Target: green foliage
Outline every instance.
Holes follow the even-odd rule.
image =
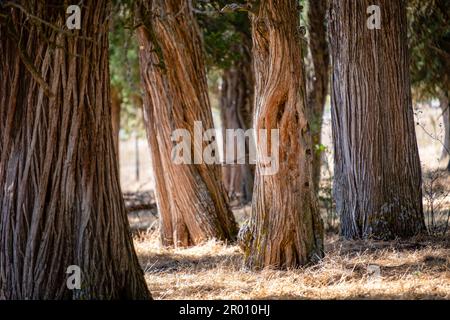
[[[142,104],[140,82],[139,65],[138,46],[133,24],[132,5],[131,1],[115,1],[113,9],[113,13],[109,39],[110,73],[111,85],[119,91],[121,99],[121,126],[122,132],[128,137],[132,132],[136,132],[140,135],[144,134],[144,129],[141,109]]]
[[[137,43],[134,35],[133,24],[132,7],[130,3],[125,1],[116,1],[114,5],[109,37],[110,47],[110,58],[111,80],[112,85],[125,88],[123,89],[131,92],[133,85],[131,82],[139,81],[139,75],[137,49]]]
[[[220,12],[222,8],[231,3],[236,3],[245,4],[245,1],[236,1],[214,0],[206,2],[198,2],[198,7],[195,11],[197,14],[197,19],[202,30],[204,39],[206,55],[206,64],[208,69],[213,68],[225,69],[229,67],[236,61],[243,58],[239,48],[240,44],[247,42],[251,39],[250,24],[248,16],[248,12],[244,12],[240,11],[225,13]]]
[[[450,23],[450,0],[410,0],[408,8],[409,43],[411,52],[411,77],[415,96],[420,99],[424,99],[438,96],[442,91],[450,92]]]
[[[320,154],[320,153],[325,152],[328,150],[327,146],[323,144],[315,144],[314,147],[315,151]]]
[[[230,67],[234,62],[244,58],[239,47],[242,44],[247,44],[251,48],[251,29],[249,15],[256,6],[258,1],[232,0],[213,0],[209,1],[198,1],[196,11],[197,15],[197,19],[202,30],[205,44],[206,58],[206,64],[208,69],[213,68],[225,69]],[[306,17],[306,10],[302,9],[301,24],[304,25]],[[250,11],[238,9],[231,10],[228,8],[245,8],[249,6],[250,1],[252,4]],[[299,4],[303,7],[306,3],[306,0],[299,0]],[[305,41],[302,45],[306,45]]]

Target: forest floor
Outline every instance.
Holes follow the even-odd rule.
[[[159,247],[156,234],[151,234],[135,238],[135,244],[138,255],[145,271],[146,281],[155,299],[450,299],[450,239],[417,239],[407,242],[358,241],[354,242],[339,240],[337,236],[326,236],[326,256],[320,263],[300,269],[283,271],[267,270],[256,272],[249,272],[242,268],[243,255],[238,246],[232,246],[214,241],[208,242],[201,246],[184,249],[167,249]]]
[[[283,271],[267,270],[256,272],[250,272],[243,269],[243,255],[238,246],[211,241],[201,246],[184,249],[169,249],[160,247],[155,230],[157,219],[144,211],[130,214],[130,222],[136,234],[141,230],[148,230],[135,237],[135,246],[144,270],[148,285],[155,299],[436,299],[450,299],[450,230],[447,230],[447,237],[419,238],[407,242],[397,241],[388,242],[374,241],[345,241],[329,231],[325,240],[325,258],[318,264],[300,269]],[[438,221],[447,221],[450,205],[450,173],[444,170],[448,158],[441,159],[443,132],[441,110],[436,108],[421,108],[415,111],[416,129],[423,174],[424,208],[427,227]],[[145,141],[139,142],[140,178],[136,179],[135,142],[121,142],[121,178],[123,191],[151,191],[154,186],[149,164],[149,152]],[[328,182],[321,194],[322,213],[328,230],[336,230],[337,217],[329,214],[333,211],[330,184],[332,173],[331,134],[329,112],[324,117],[323,142],[327,147],[323,176]],[[234,212],[239,223],[250,214],[248,206]]]

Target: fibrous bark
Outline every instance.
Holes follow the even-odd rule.
[[[330,11],[330,40],[332,51],[333,70],[332,87],[332,115],[335,167],[334,192],[337,212],[341,219],[341,234],[347,238],[371,237],[384,239],[413,236],[425,230],[422,206],[421,171],[415,132],[410,89],[409,62],[406,38],[407,32],[405,2],[401,0],[377,0],[381,14],[381,29],[368,29],[366,19],[370,17],[365,13],[373,1],[333,0]]]
[[[312,171],[314,188],[317,191],[319,187],[322,161],[321,138],[324,108],[328,90],[329,76],[329,54],[327,36],[326,18],[327,14],[327,0],[309,0],[308,20],[309,24],[309,47],[312,64],[312,71],[308,78],[308,87],[307,97],[308,116],[310,123],[313,148],[313,164]]]
[[[323,256],[323,228],[313,188],[311,171],[312,149],[310,129],[306,116],[305,80],[303,71],[299,29],[299,7],[295,0],[262,0],[252,16],[253,56],[256,81],[254,126],[256,130],[265,129],[279,129],[279,170],[275,175],[262,175],[262,163],[257,163],[252,210],[248,231],[242,238],[247,241],[245,251],[245,263],[247,267],[256,269],[265,267],[284,268],[294,268],[317,260]],[[260,137],[257,133],[257,149],[261,148]]]
[[[150,297],[133,245],[118,179],[118,174],[111,130],[111,114],[108,59],[108,22],[110,2],[102,0],[82,5],[82,25],[80,31],[68,31],[65,27],[66,8],[51,1],[30,1],[19,5],[13,4],[0,9],[0,51],[2,56],[0,63],[0,299],[146,299]],[[68,290],[66,270],[72,264],[81,268],[81,289]]]
[[[170,156],[174,144],[171,140],[171,134],[176,129],[187,129],[194,138],[194,121],[201,121],[204,129],[214,128],[208,95],[200,33],[191,8],[187,2],[179,0],[141,1],[137,11],[142,21],[137,31],[140,48],[140,60],[141,76],[145,94],[144,101],[144,110],[147,132],[152,156],[153,170],[156,181],[156,196],[161,219],[161,238],[164,245],[184,246],[197,244],[212,238],[231,240],[235,238],[237,227],[231,211],[228,206],[228,200],[221,179],[220,166],[212,164],[174,164]]]

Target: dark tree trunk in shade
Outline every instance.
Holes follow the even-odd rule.
[[[110,5],[109,1],[100,0],[82,5],[82,29],[69,34],[58,32],[14,7],[0,9],[8,17],[0,21],[0,135],[0,299],[146,299],[150,297],[134,248],[119,184],[117,166],[112,136],[108,57],[108,21]],[[65,28],[66,7],[54,5],[54,1],[29,1],[21,5],[23,9],[61,29]],[[81,290],[68,291],[66,269],[71,265],[78,265],[82,271]]]
[[[120,164],[119,166],[120,159],[119,155],[120,155],[119,145],[120,139],[119,141],[120,125],[121,105],[122,99],[118,88],[112,85],[111,90],[111,116],[112,128],[113,140],[116,154],[117,158],[117,162],[119,170],[120,175]]]
[[[193,138],[194,121],[201,121],[204,129],[214,128],[208,94],[200,32],[190,7],[180,0],[156,0],[151,2],[141,1],[136,11],[143,23],[137,30],[140,49],[140,68],[145,97],[144,102],[144,113],[156,184],[156,196],[161,219],[161,238],[164,245],[186,246],[198,244],[209,239],[233,240],[237,232],[237,226],[228,204],[228,199],[221,180],[220,166],[205,164],[174,164],[170,156],[174,143],[170,140],[173,130],[182,128],[188,130]]]
[[[242,58],[223,72],[222,79],[222,84],[220,96],[220,107],[224,142],[223,149],[224,159],[226,159],[226,129],[241,129],[245,131],[252,127],[252,114],[254,95],[254,79],[251,61],[251,43],[247,45],[239,45],[239,51]],[[236,198],[245,203],[251,201],[253,192],[254,170],[254,165],[250,165],[248,156],[249,146],[247,142],[245,164],[224,164],[222,171],[224,185],[230,199]],[[235,163],[239,160],[235,158]],[[235,150],[234,155],[238,154]]]
[[[309,24],[309,47],[312,64],[312,71],[307,79],[308,83],[307,102],[309,122],[310,122],[313,148],[313,163],[312,170],[314,189],[318,190],[320,181],[322,152],[320,147],[324,109],[328,90],[329,76],[329,53],[327,37],[326,17],[327,15],[327,4],[328,0],[309,0],[308,20]]]
[[[299,7],[294,0],[263,0],[252,17],[253,54],[255,73],[255,111],[254,121],[255,129],[279,129],[279,171],[272,175],[262,175],[262,164],[257,164],[255,179],[251,218],[247,229],[242,235],[246,267],[257,269],[266,267],[279,268],[294,268],[320,259],[323,255],[323,228],[313,187],[311,169],[312,146],[309,126],[306,115],[306,91],[298,26],[299,20]],[[261,147],[257,139],[257,148]]]
[[[117,87],[111,86],[111,115],[112,131],[114,146],[114,150],[116,154],[117,160],[117,166],[119,173],[119,179],[120,177],[120,139],[119,135],[120,131],[120,109],[122,102],[122,98],[120,95],[119,89]]]
[[[332,0],[330,11],[330,38],[333,66],[332,89],[332,116],[335,164],[334,194],[338,214],[341,218],[341,233],[346,238],[368,238],[391,239],[397,237],[409,237],[425,231],[422,203],[421,178],[421,170],[414,125],[410,86],[405,1],[397,0],[379,0],[375,2],[381,7],[381,30],[366,28],[366,10],[374,1]]]

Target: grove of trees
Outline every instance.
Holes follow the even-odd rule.
[[[214,238],[229,244],[238,242],[243,252],[243,267],[255,271],[266,268],[291,269],[315,263],[324,258],[324,231],[319,200],[322,158],[322,129],[328,94],[330,98],[334,165],[333,196],[340,221],[340,237],[347,239],[403,240],[427,233],[422,202],[422,177],[413,110],[413,95],[440,99],[445,125],[444,152],[450,149],[449,91],[450,77],[450,29],[447,25],[450,1],[362,0],[258,0],[238,1],[132,0],[122,1],[102,0],[81,2],[80,28],[68,28],[68,3],[49,0],[0,1],[0,299],[152,299],[134,245],[121,188],[119,150],[121,123],[131,116],[123,111],[124,99],[137,110],[143,110],[143,122],[150,151],[152,172],[154,179],[161,246],[174,248],[196,246]],[[260,129],[278,131],[277,172],[264,175],[264,163],[242,164],[176,163],[174,131],[183,129],[194,137],[196,121],[200,121],[205,129],[214,128],[211,86],[216,86],[222,129],[255,129],[256,150],[262,154]],[[76,266],[82,270],[81,289],[67,288],[67,267]],[[236,219],[230,203],[238,197],[240,206],[251,203],[251,215],[243,222]],[[193,159],[206,147],[217,140],[189,146]],[[380,28],[368,28],[368,19],[380,19]],[[211,85],[212,74],[220,78]],[[368,11],[374,5],[380,10]]]

